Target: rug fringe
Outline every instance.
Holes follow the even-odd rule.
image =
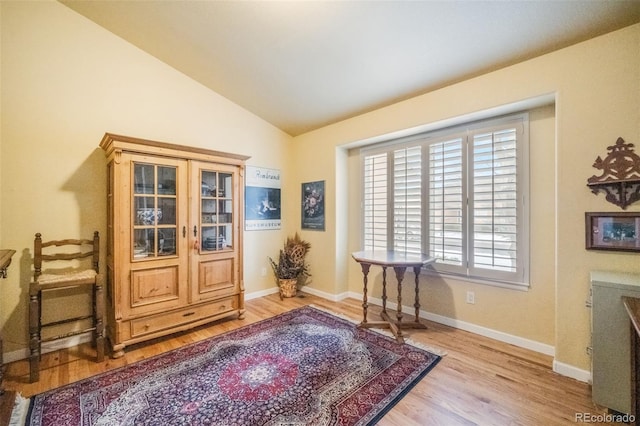
[[[26,420],[30,402],[30,398],[25,398],[18,392],[15,397],[14,405],[9,423],[9,426],[22,426],[26,424]]]
[[[447,355],[447,351],[427,345],[409,338],[410,339],[405,338],[405,343],[410,345],[430,352],[436,355],[443,357]],[[345,320],[357,325],[361,322],[359,320],[355,320],[342,314],[320,306],[314,304],[310,304],[306,306],[309,306],[313,308],[327,313]],[[395,337],[391,332],[385,329],[371,328],[367,329],[371,331],[388,337]]]

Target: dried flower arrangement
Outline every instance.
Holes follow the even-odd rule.
[[[269,260],[278,284],[281,298],[294,296],[297,288],[306,284],[308,279],[311,275],[309,272],[309,266],[305,260],[307,254],[311,247],[310,243],[304,240],[303,241],[297,233],[292,237],[287,237],[284,246],[280,251],[277,264],[270,256]]]

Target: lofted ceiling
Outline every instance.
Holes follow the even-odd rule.
[[[466,79],[571,45],[640,21],[640,1],[560,1],[219,1],[59,0],[65,5],[291,135],[296,135]]]

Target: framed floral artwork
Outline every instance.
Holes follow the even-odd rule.
[[[325,181],[316,181],[314,182],[302,183],[301,188],[302,207],[301,210],[301,229],[325,231],[325,202]]]

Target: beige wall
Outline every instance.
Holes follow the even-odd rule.
[[[0,283],[0,321],[5,339],[5,352],[18,351],[26,347],[28,284],[31,274],[33,235],[41,231],[47,239],[87,237],[96,229],[105,235],[106,211],[106,159],[98,144],[105,132],[202,147],[252,156],[248,164],[279,169],[285,168],[290,154],[291,138],[283,132],[56,2],[1,2],[2,72],[0,153],[0,241],[3,247],[18,250],[9,271],[9,278]],[[261,276],[261,266],[267,266],[266,254],[276,253],[284,237],[284,231],[252,231],[245,234],[245,282],[248,293],[273,288],[271,275]],[[64,309],[74,304],[68,300]]]
[[[620,136],[640,147],[640,24],[638,24],[547,55],[475,78],[299,136],[294,139],[295,176],[297,181],[326,179],[328,195],[349,188],[348,202],[327,207],[327,233],[304,232],[303,236],[324,250],[310,253],[315,272],[314,286],[326,293],[342,292],[346,281],[349,291],[361,292],[361,276],[358,266],[349,259],[349,253],[360,248],[359,172],[356,154],[351,153],[345,166],[342,151],[360,141],[418,126],[426,126],[537,98],[552,98],[554,106],[533,110],[531,133],[531,290],[524,292],[446,279],[423,282],[426,309],[433,313],[555,347],[556,362],[584,371],[590,369],[590,360],[584,349],[590,344],[590,312],[584,305],[589,293],[589,271],[595,269],[640,272],[640,262],[637,254],[587,252],[584,248],[584,211],[620,211],[617,207],[594,195],[586,188],[586,180],[597,171],[591,166],[597,155],[606,155],[606,148]],[[468,288],[476,292],[476,305],[469,305],[464,302]],[[336,229],[347,229],[347,243],[342,235],[336,235]],[[640,211],[640,205],[636,204],[627,210]],[[411,300],[408,292],[403,300]]]
[[[293,138],[55,2],[1,2],[1,35],[0,232],[1,246],[18,250],[8,278],[1,283],[0,316],[7,352],[22,350],[26,345],[26,307],[33,234],[39,230],[52,238],[82,236],[105,228],[105,159],[97,145],[105,131],[250,155],[249,164],[283,170],[283,230],[245,232],[245,284],[249,293],[272,288],[272,276],[261,277],[260,268],[267,267],[266,256],[276,254],[286,235],[300,229],[300,182],[326,180],[326,231],[303,231],[302,236],[314,245],[310,253],[314,289],[332,295],[361,291],[361,275],[348,253],[360,248],[359,171],[357,153],[346,150],[355,142],[417,126],[428,125],[542,96],[555,100],[553,104],[531,112],[531,223],[531,291],[525,292],[450,280],[424,282],[427,311],[556,347],[557,361],[588,371],[589,311],[583,307],[589,289],[588,276],[590,269],[640,271],[638,255],[584,251],[584,211],[619,210],[585,188],[586,179],[593,174],[592,161],[620,136],[640,146],[640,24],[513,66],[469,80]],[[476,305],[464,304],[466,289],[476,290]]]

